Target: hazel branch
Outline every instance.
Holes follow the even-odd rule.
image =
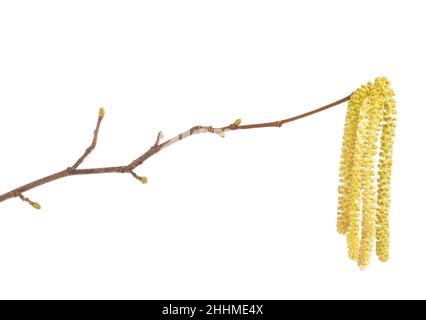
[[[105,115],[105,110],[101,107],[99,114],[91,145],[86,150],[82,156],[70,167],[58,172],[26,184],[0,195],[0,202],[16,197],[18,197],[22,200],[29,203],[35,208],[39,209],[40,205],[24,197],[22,193],[37,187],[69,176],[80,175],[112,173],[128,173],[138,180],[145,184],[148,182],[147,177],[137,175],[134,170],[145,162],[149,158],[166,148],[186,138],[196,134],[207,133],[217,134],[223,137],[226,131],[272,127],[280,127],[284,124],[298,120],[303,118],[323,111],[343,103],[349,100],[352,94],[324,106],[296,116],[289,118],[272,122],[250,124],[242,125],[240,119],[235,120],[232,124],[223,127],[201,126],[202,125],[195,126],[172,138],[160,143],[163,136],[162,132],[158,133],[155,143],[148,150],[128,164],[122,166],[80,169],[79,167],[87,157],[95,148],[101,123]]]

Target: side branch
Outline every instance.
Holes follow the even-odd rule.
[[[94,149],[95,149],[97,142],[98,135],[101,123],[105,115],[105,110],[102,108],[100,108],[96,127],[95,127],[93,139],[91,145],[88,147],[84,153],[76,162],[71,168],[76,170],[79,166]]]
[[[223,137],[226,131],[272,127],[280,127],[284,124],[315,114],[343,103],[349,100],[352,94],[346,97],[324,106],[302,114],[289,118],[272,122],[241,125],[241,120],[239,119],[227,126],[215,128],[211,126],[195,126],[188,130],[162,143],[159,142],[163,137],[163,133],[160,131],[157,136],[154,144],[147,151],[127,165],[110,167],[79,169],[79,167],[87,157],[96,147],[98,135],[101,123],[105,114],[104,108],[100,108],[98,118],[94,133],[92,142],[81,157],[70,167],[66,169],[24,185],[0,195],[0,202],[16,197],[30,204],[35,208],[39,209],[40,205],[23,196],[23,193],[39,186],[68,176],[93,174],[112,173],[126,173],[130,175],[145,184],[149,181],[146,177],[137,175],[134,170],[146,160],[167,147],[192,135],[202,133],[212,133],[217,134]]]

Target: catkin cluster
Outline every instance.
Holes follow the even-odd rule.
[[[372,82],[362,86],[353,93],[349,101],[345,123],[339,176],[340,178],[338,204],[337,231],[347,236],[348,254],[351,259],[357,261],[359,268],[364,269],[369,263],[374,246],[376,242],[376,254],[381,261],[387,261],[389,256],[389,222],[390,188],[392,161],[392,152],[395,129],[395,106],[394,93],[390,86],[390,82],[385,77],[381,77]]]

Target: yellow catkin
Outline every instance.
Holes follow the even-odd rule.
[[[339,233],[346,234],[349,256],[352,260],[356,260],[361,269],[367,268],[370,261],[376,237],[376,253],[380,260],[384,261],[388,260],[389,252],[389,225],[390,183],[393,140],[395,128],[395,102],[393,98],[394,94],[387,79],[381,76],[371,83],[362,86],[353,93],[349,101],[345,124],[339,174],[340,179],[338,205],[337,229]],[[376,164],[378,159],[377,152],[380,137],[380,159],[377,171]],[[360,224],[360,216],[362,212],[362,220]]]
[[[386,78],[382,78],[380,85],[382,86],[384,105],[383,126],[381,139],[379,168],[378,175],[377,213],[376,234],[376,254],[380,260],[384,262],[389,259],[389,218],[390,196],[390,187],[392,167],[392,158],[396,121],[396,106],[394,98],[394,93],[390,87],[389,88],[390,83]]]
[[[347,233],[347,241],[349,258],[353,260],[358,260],[360,241],[360,211],[361,207],[362,175],[363,155],[364,141],[366,136],[367,126],[367,112],[369,107],[367,98],[369,95],[372,88],[372,84],[368,83],[357,90],[355,93],[358,97],[357,103],[359,107],[359,112],[357,128],[353,146],[352,144],[353,152],[351,166],[348,170],[347,184],[347,188],[345,196],[345,204],[349,221],[349,225]]]
[[[354,148],[356,141],[356,137],[359,118],[360,100],[361,99],[360,92],[356,91],[351,97],[348,106],[345,123],[341,158],[339,175],[341,184],[338,188],[339,196],[338,207],[337,230],[340,234],[346,234],[349,229],[349,193],[351,184],[354,153]]]
[[[363,139],[363,153],[361,166],[362,210],[362,223],[361,240],[358,258],[358,266],[362,269],[366,268],[369,264],[374,243],[376,207],[375,160],[377,153],[377,144],[380,134],[383,111],[383,101],[379,77],[374,83],[373,87],[365,101],[367,108],[365,111],[367,115],[366,118],[367,123]]]

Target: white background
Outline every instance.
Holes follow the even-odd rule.
[[[97,148],[81,167],[125,165],[151,147],[159,129],[170,137],[198,124],[222,126],[242,117],[244,124],[287,118],[344,97],[364,83],[384,74],[392,81],[398,105],[398,123],[395,144],[391,218],[391,260],[384,265],[375,258],[364,273],[346,256],[346,239],[335,232],[339,156],[346,104],[279,128],[229,132],[224,139],[209,134],[194,136],[169,148],[150,159],[136,171],[149,177],[149,184],[143,185],[128,175],[115,174],[65,178],[25,193],[43,206],[39,212],[17,198],[0,203],[0,298],[128,298],[235,299],[358,298],[426,298],[426,261],[424,143],[426,52],[424,37],[426,26],[424,1],[227,1],[0,1],[0,132],[1,142],[0,193],[72,165],[89,144],[100,105],[107,109]]]

